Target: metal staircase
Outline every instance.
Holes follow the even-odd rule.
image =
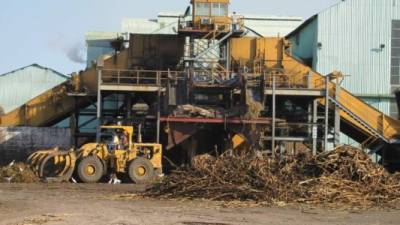
[[[221,45],[221,43],[222,43],[229,38],[235,33],[232,30],[220,39],[218,39],[216,43],[214,43],[207,48],[201,52],[196,56],[192,59],[195,61],[198,60],[206,54],[212,51],[213,50],[217,47]]]
[[[328,100],[332,102],[335,106],[339,107],[341,110],[347,114],[364,128],[373,135],[388,143],[389,143],[389,140],[388,140],[381,134],[375,129],[373,128],[350,110],[342,105],[342,104],[335,99],[331,97],[330,96]]]
[[[226,68],[222,64],[221,66],[221,61],[226,60],[226,57],[220,55],[220,49],[224,42],[230,38],[234,34],[233,30],[227,33],[220,33],[215,31],[211,31],[203,37],[199,39],[195,39],[191,40],[190,47],[190,53],[184,58],[182,63],[187,62],[191,64],[195,70],[197,78],[199,82],[209,82],[214,83],[214,81],[224,79],[224,77],[227,77],[228,72]]]

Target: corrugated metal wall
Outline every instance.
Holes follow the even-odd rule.
[[[372,106],[389,115],[390,111],[390,103],[394,97],[391,93],[390,75],[391,65],[391,38],[392,20],[400,19],[400,0],[344,0],[317,15],[312,22],[295,32],[290,38],[293,44],[293,51],[294,55],[300,58],[306,58],[312,55],[313,59],[313,68],[317,71],[323,74],[328,74],[335,70],[339,70],[349,76],[345,78],[343,85],[347,90],[360,97],[366,102]],[[343,134],[341,138],[342,143],[352,144],[355,142]],[[299,45],[296,46],[296,35],[299,39]]]
[[[342,1],[335,5],[320,13],[307,25],[290,37],[293,44],[293,51],[294,55],[302,59],[313,58],[312,65],[315,70],[323,74],[328,74],[335,70],[341,70],[346,76],[342,86],[357,96],[369,96],[361,98],[388,115],[390,112],[390,99],[394,97],[391,93],[390,76],[391,36],[392,20],[400,18],[400,0],[347,0]]]
[[[303,61],[310,66],[315,62],[313,60],[316,56],[316,51],[317,45],[316,47],[317,39],[317,32],[318,20],[319,19],[315,18],[302,28],[301,32],[299,32],[289,38],[292,44],[292,50],[295,56]]]
[[[9,112],[18,107],[22,105],[29,100],[37,96],[47,90],[54,87],[59,84],[65,81],[67,77],[53,70],[39,66],[34,64],[30,66],[22,68],[6,74],[0,75],[0,105],[4,109],[5,113]]]
[[[340,70],[350,77],[346,77],[343,86],[356,95],[390,95],[390,85],[391,25],[392,19],[400,19],[400,0],[348,0],[339,3],[318,15],[318,41],[322,47],[316,49],[317,56],[315,69],[322,73],[327,74],[334,70]],[[389,113],[388,100],[381,100],[384,102],[375,105],[384,112]]]

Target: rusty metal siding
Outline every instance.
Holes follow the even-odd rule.
[[[180,61],[184,54],[184,50],[185,38],[180,36],[172,35],[162,35],[140,34],[131,34],[130,39],[130,45],[135,47],[129,49],[129,53],[130,61],[132,67],[138,67],[151,70],[165,70],[176,67],[176,66]]]

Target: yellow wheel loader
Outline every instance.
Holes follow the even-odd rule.
[[[98,182],[106,175],[126,174],[134,183],[145,183],[151,181],[155,175],[162,173],[162,145],[155,143],[141,143],[141,136],[139,131],[137,142],[133,142],[133,138],[134,128],[130,126],[101,126],[101,131],[100,136],[102,140],[98,143],[89,143],[76,150],[65,151],[61,151],[57,149],[45,151],[38,151],[30,155],[28,159],[28,163],[39,178],[50,179],[61,181],[69,181],[74,174],[81,182],[88,183],[94,183]]]

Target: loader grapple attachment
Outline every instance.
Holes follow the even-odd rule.
[[[29,157],[27,161],[31,168],[39,178],[47,180],[67,181],[71,178],[75,168],[76,160],[76,156],[75,152],[71,151],[61,151],[57,149],[47,150],[39,151],[32,153]]]

